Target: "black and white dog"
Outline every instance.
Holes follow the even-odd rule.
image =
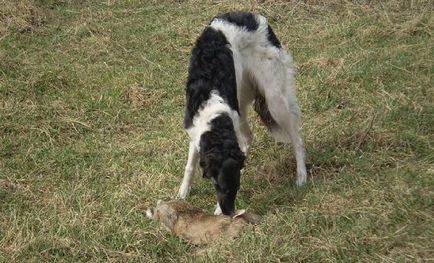
[[[291,55],[286,52],[269,25],[265,17],[244,12],[231,12],[214,18],[198,38],[192,52],[186,91],[187,102],[185,116],[185,127],[190,137],[189,152],[183,180],[177,198],[185,199],[191,186],[196,164],[200,160],[203,176],[212,179],[217,193],[217,207],[215,214],[233,215],[235,211],[235,199],[240,183],[240,171],[244,165],[245,158],[253,137],[247,122],[248,105],[254,102],[254,108],[275,139],[280,142],[292,142],[297,162],[297,186],[306,183],[305,152],[303,142],[299,134],[299,120],[300,112],[294,87],[295,68]]]

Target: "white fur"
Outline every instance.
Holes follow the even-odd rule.
[[[238,113],[230,108],[223,98],[219,96],[218,92],[213,91],[210,97],[203,106],[202,105],[198,113],[194,116],[193,120],[193,124],[191,128],[187,129],[187,132],[197,151],[199,151],[200,136],[211,129],[210,122],[220,114],[225,113],[229,115],[232,120],[234,125],[234,129],[239,143],[240,148],[245,154],[247,151],[247,144],[245,139],[240,131],[240,125],[239,117]]]
[[[193,126],[187,130],[191,140],[189,150],[189,155],[182,184],[178,194],[178,198],[185,198],[189,191],[198,157],[200,138],[202,134],[210,129],[210,121],[219,114],[226,113],[232,118],[239,145],[242,150],[246,155],[253,137],[247,121],[247,115],[248,107],[255,98],[256,91],[265,97],[271,115],[280,128],[274,129],[272,135],[277,141],[286,142],[292,141],[297,164],[297,179],[296,184],[300,186],[306,182],[305,153],[303,141],[299,133],[299,127],[300,111],[294,86],[294,80],[295,68],[292,57],[285,49],[275,47],[267,40],[268,28],[268,23],[265,17],[257,15],[258,29],[254,31],[248,31],[244,28],[235,25],[223,20],[216,19],[211,22],[210,26],[223,32],[230,45],[235,65],[237,89],[240,115],[231,109],[217,93],[213,93],[210,98],[196,115],[193,120]],[[221,212],[217,206],[216,213]]]

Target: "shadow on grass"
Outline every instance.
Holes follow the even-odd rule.
[[[289,145],[268,145],[270,153],[263,152],[249,160],[242,181],[238,199],[238,206],[243,208],[247,207],[253,211],[262,215],[269,213],[277,213],[282,210],[290,210],[305,199],[305,195],[311,191],[317,184],[325,181],[336,180],[336,175],[340,174],[344,169],[352,166],[351,161],[355,157],[356,151],[349,151],[340,147],[338,142],[331,140],[312,147],[308,147],[307,151],[310,155],[307,159],[306,166],[308,173],[308,181],[303,187],[297,187],[295,183],[296,179],[296,161],[292,151]]]

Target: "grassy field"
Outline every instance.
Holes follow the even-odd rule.
[[[192,262],[434,262],[434,63],[434,2],[430,0],[353,1],[337,0],[275,1],[188,1],[150,0],[146,1],[0,0],[0,262]],[[184,90],[190,50],[197,36],[214,15],[236,9],[254,11],[267,16],[281,42],[291,50],[298,65],[297,86],[303,117],[302,131],[312,167],[307,187],[295,188],[295,161],[290,147],[274,143],[255,115],[249,116],[256,137],[242,179],[237,205],[263,215],[263,223],[256,227],[248,227],[243,235],[234,241],[196,248],[176,238],[145,217],[145,210],[159,199],[174,198],[180,184],[187,155],[187,135],[183,130]],[[212,213],[215,197],[210,182],[197,176],[188,201]]]

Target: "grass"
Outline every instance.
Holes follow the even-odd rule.
[[[20,0],[15,2],[1,1],[0,30],[0,262],[108,262],[223,262],[356,262],[426,262],[434,260],[434,215],[433,211],[434,183],[434,121],[433,55],[434,5],[430,0],[406,1],[230,1],[90,1]],[[250,10],[266,15],[282,42],[290,48],[299,67],[297,86],[303,117],[303,132],[312,169],[308,185],[298,189],[294,187],[295,161],[289,147],[274,143],[253,113],[250,118],[256,136],[242,181],[238,206],[263,214],[264,222],[256,227],[249,227],[241,237],[232,242],[196,247],[179,240],[145,217],[146,208],[155,204],[158,199],[169,199],[176,196],[187,154],[187,136],[182,129],[185,82],[190,50],[198,34],[214,15],[234,9]],[[211,213],[215,197],[208,181],[197,177],[189,201]]]

